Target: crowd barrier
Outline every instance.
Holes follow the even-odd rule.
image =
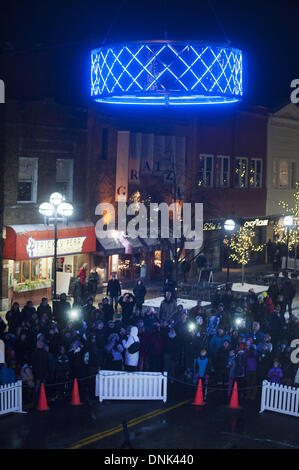
[[[267,381],[263,381],[261,401],[261,406],[260,413],[267,410],[281,413],[286,414],[297,417],[299,417],[299,388],[289,387],[291,386],[285,386],[278,384],[270,383]]]
[[[100,402],[104,400],[163,400],[164,404],[167,400],[167,372],[162,373],[156,372],[124,372],[118,371],[100,370],[96,377],[95,395],[98,397]]]
[[[7,414],[7,413],[16,412],[23,413],[22,406],[22,380],[18,381],[18,382],[0,386],[0,415]]]

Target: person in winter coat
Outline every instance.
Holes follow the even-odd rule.
[[[206,331],[209,338],[210,336],[210,338],[214,335],[215,335],[220,322],[220,317],[216,315],[216,313],[215,311],[208,315],[208,316],[206,324]]]
[[[163,370],[167,372],[170,383],[174,383],[175,373],[175,368],[178,357],[179,341],[175,330],[172,325],[163,329]]]
[[[159,322],[158,316],[154,313],[154,311],[151,307],[147,307],[147,309],[145,310],[143,319],[144,323],[145,332],[148,332],[152,330],[153,324]]]
[[[128,371],[136,371],[138,363],[139,357],[140,343],[138,335],[138,331],[137,327],[133,326],[130,329],[130,333],[127,339],[122,340],[122,346],[124,347],[125,351],[125,369]],[[134,346],[134,343],[138,343],[138,344]]]
[[[87,275],[88,264],[86,263],[85,262],[79,270],[78,275],[79,279],[80,277],[80,282],[82,287],[84,286],[86,281]]]
[[[212,359],[215,359],[218,351],[223,345],[224,341],[227,340],[230,344],[231,342],[231,338],[227,335],[224,334],[224,330],[222,328],[218,328],[216,333],[217,334],[212,336],[211,341],[210,339],[209,351],[212,357]]]
[[[177,305],[176,301],[173,297],[171,291],[167,291],[165,294],[165,299],[161,302],[160,306],[159,315],[160,321],[164,322],[168,322],[172,317],[175,313],[177,309]]]
[[[8,363],[4,363],[0,365],[0,383],[1,385],[5,385],[15,383],[15,374],[14,370],[8,367],[7,364]]]
[[[129,320],[132,315],[134,306],[135,306],[136,301],[134,295],[133,295],[129,293],[126,293],[122,296],[121,296],[118,302],[120,305],[122,309],[122,321],[125,326],[129,326]]]
[[[107,344],[105,347],[106,355],[106,366],[105,366],[108,370],[112,370],[121,371],[123,367],[123,356],[124,348],[120,341],[119,334],[113,333],[108,337]]]
[[[141,279],[139,279],[136,284],[133,290],[133,294],[134,294],[136,302],[136,308],[141,311],[142,311],[142,305],[143,305],[146,293],[146,289]]]
[[[248,388],[247,394],[246,396],[247,400],[254,401],[256,394],[257,374],[258,354],[255,349],[254,346],[250,346],[250,348],[244,352],[245,361],[246,377],[246,385]]]
[[[268,330],[271,336],[273,347],[275,349],[283,331],[285,322],[283,317],[280,314],[280,307],[277,305],[275,308],[274,312],[269,315],[268,320]]]
[[[161,324],[157,323],[153,325],[153,330],[148,333],[146,342],[147,346],[149,365],[150,371],[155,372],[161,372],[162,367],[163,351],[163,335],[160,329],[160,325]]]
[[[54,315],[55,319],[61,328],[65,328],[66,325],[68,321],[68,315],[71,309],[70,303],[68,302],[67,301],[67,297],[65,293],[62,293],[60,296],[59,302],[55,302]]]
[[[272,355],[268,348],[267,344],[263,343],[261,348],[259,349],[258,354],[257,378],[259,383],[261,384],[263,380],[267,380],[267,375],[272,363]]]
[[[81,284],[81,280],[80,276],[77,276],[76,280],[72,283],[71,292],[72,292],[73,300],[73,307],[77,305],[81,305],[83,301],[83,285]]]
[[[201,349],[199,353],[199,356],[195,358],[194,363],[194,378],[193,382],[197,384],[199,379],[203,379],[205,378],[207,373],[209,360],[206,349]]]
[[[227,393],[228,397],[230,396],[235,378],[236,377],[235,373],[236,367],[236,355],[234,350],[232,350],[229,352],[229,356],[227,362],[226,367],[228,371],[228,388]]]
[[[87,371],[86,364],[84,360],[86,349],[82,341],[80,341],[78,337],[72,343],[69,352],[68,350],[68,355],[70,359],[70,377],[71,379],[84,377]]]
[[[268,290],[268,294],[272,300],[273,304],[276,305],[280,291],[279,292],[279,287],[277,281],[278,280],[273,280]]]
[[[289,307],[288,308],[289,318],[290,320],[292,316],[292,303],[295,296],[296,291],[290,279],[286,278],[283,282],[281,289],[281,293],[284,297],[285,306]]]
[[[176,281],[168,277],[165,280],[163,288],[163,293],[165,297],[167,292],[171,292],[173,300],[174,299],[176,299],[177,285]]]
[[[16,302],[14,302],[10,311],[7,312],[5,317],[6,321],[8,324],[8,332],[11,333],[15,334],[17,329],[21,324],[23,320],[23,316],[19,309],[19,304]]]
[[[253,317],[256,322],[259,322],[262,328],[265,322],[266,306],[266,305],[264,301],[264,297],[261,293],[258,297],[257,301],[252,307]]]
[[[280,364],[278,360],[276,358],[273,363],[273,368],[270,369],[268,373],[268,377],[270,381],[270,383],[280,384],[283,377],[283,372],[280,366]]]
[[[115,309],[117,308],[118,300],[118,299],[121,295],[121,288],[118,278],[117,280],[115,274],[112,274],[112,277],[108,282],[106,293],[107,296],[110,297],[110,303],[113,307],[113,303]]]
[[[44,297],[41,300],[41,302],[37,309],[38,318],[41,319],[44,314],[47,314],[49,321],[52,317],[52,310],[49,304],[48,303],[48,299]]]
[[[230,348],[230,343],[229,341],[225,339],[222,346],[218,349],[216,354],[214,363],[215,373],[217,383],[220,383],[224,385],[225,381],[226,382],[228,370],[227,369],[227,364],[229,356]]]
[[[30,321],[32,320],[32,315],[33,317],[36,312],[36,310],[33,306],[33,305],[32,301],[28,300],[22,310],[22,313],[23,319]]]
[[[33,353],[31,358],[32,370],[34,376],[35,384],[35,397],[37,401],[38,399],[39,389],[42,382],[45,383],[50,374],[49,367],[49,354],[45,349],[45,345],[43,341],[43,338],[41,334],[39,334],[37,339],[36,348]]]
[[[107,322],[114,319],[114,310],[112,305],[108,303],[110,302],[109,301],[108,297],[104,297],[102,301],[104,317],[104,321]]]
[[[88,291],[91,296],[95,297],[97,293],[97,289],[99,281],[99,276],[95,268],[90,273],[90,274],[88,278]]]

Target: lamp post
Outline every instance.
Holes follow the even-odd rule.
[[[234,231],[236,226],[235,221],[231,219],[227,219],[224,223],[224,229],[225,231],[230,233]],[[228,255],[227,262],[227,275],[226,282],[229,282],[229,257]]]
[[[294,220],[292,216],[285,216],[284,219],[284,226],[288,227],[287,228],[287,246],[286,263],[286,270],[288,270],[288,266],[289,250],[289,235],[290,227],[292,227],[294,223]],[[295,262],[296,264],[296,259]]]
[[[57,253],[57,241],[58,243],[57,230],[58,222],[67,222],[68,217],[70,217],[73,213],[73,206],[69,203],[63,201],[63,197],[60,193],[56,192],[51,194],[50,198],[50,202],[45,202],[41,204],[39,208],[39,212],[44,216],[44,220],[45,224],[50,225],[52,222],[54,226],[54,249],[53,272],[54,276],[53,291],[53,299],[56,299],[56,275]]]

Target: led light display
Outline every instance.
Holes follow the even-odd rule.
[[[235,102],[240,100],[243,94],[242,81],[242,52],[227,45],[212,45],[200,42],[152,41],[105,46],[91,51],[91,96],[95,101],[122,104],[161,105],[215,104]]]

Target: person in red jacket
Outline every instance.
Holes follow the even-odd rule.
[[[266,306],[265,311],[266,317],[267,319],[268,315],[272,314],[274,311],[274,305],[272,300],[270,296],[268,295],[267,294],[266,301]]]
[[[86,281],[87,273],[88,264],[86,263],[84,263],[82,267],[80,269],[78,273],[78,277],[80,277],[80,282],[82,286],[84,286]]]

